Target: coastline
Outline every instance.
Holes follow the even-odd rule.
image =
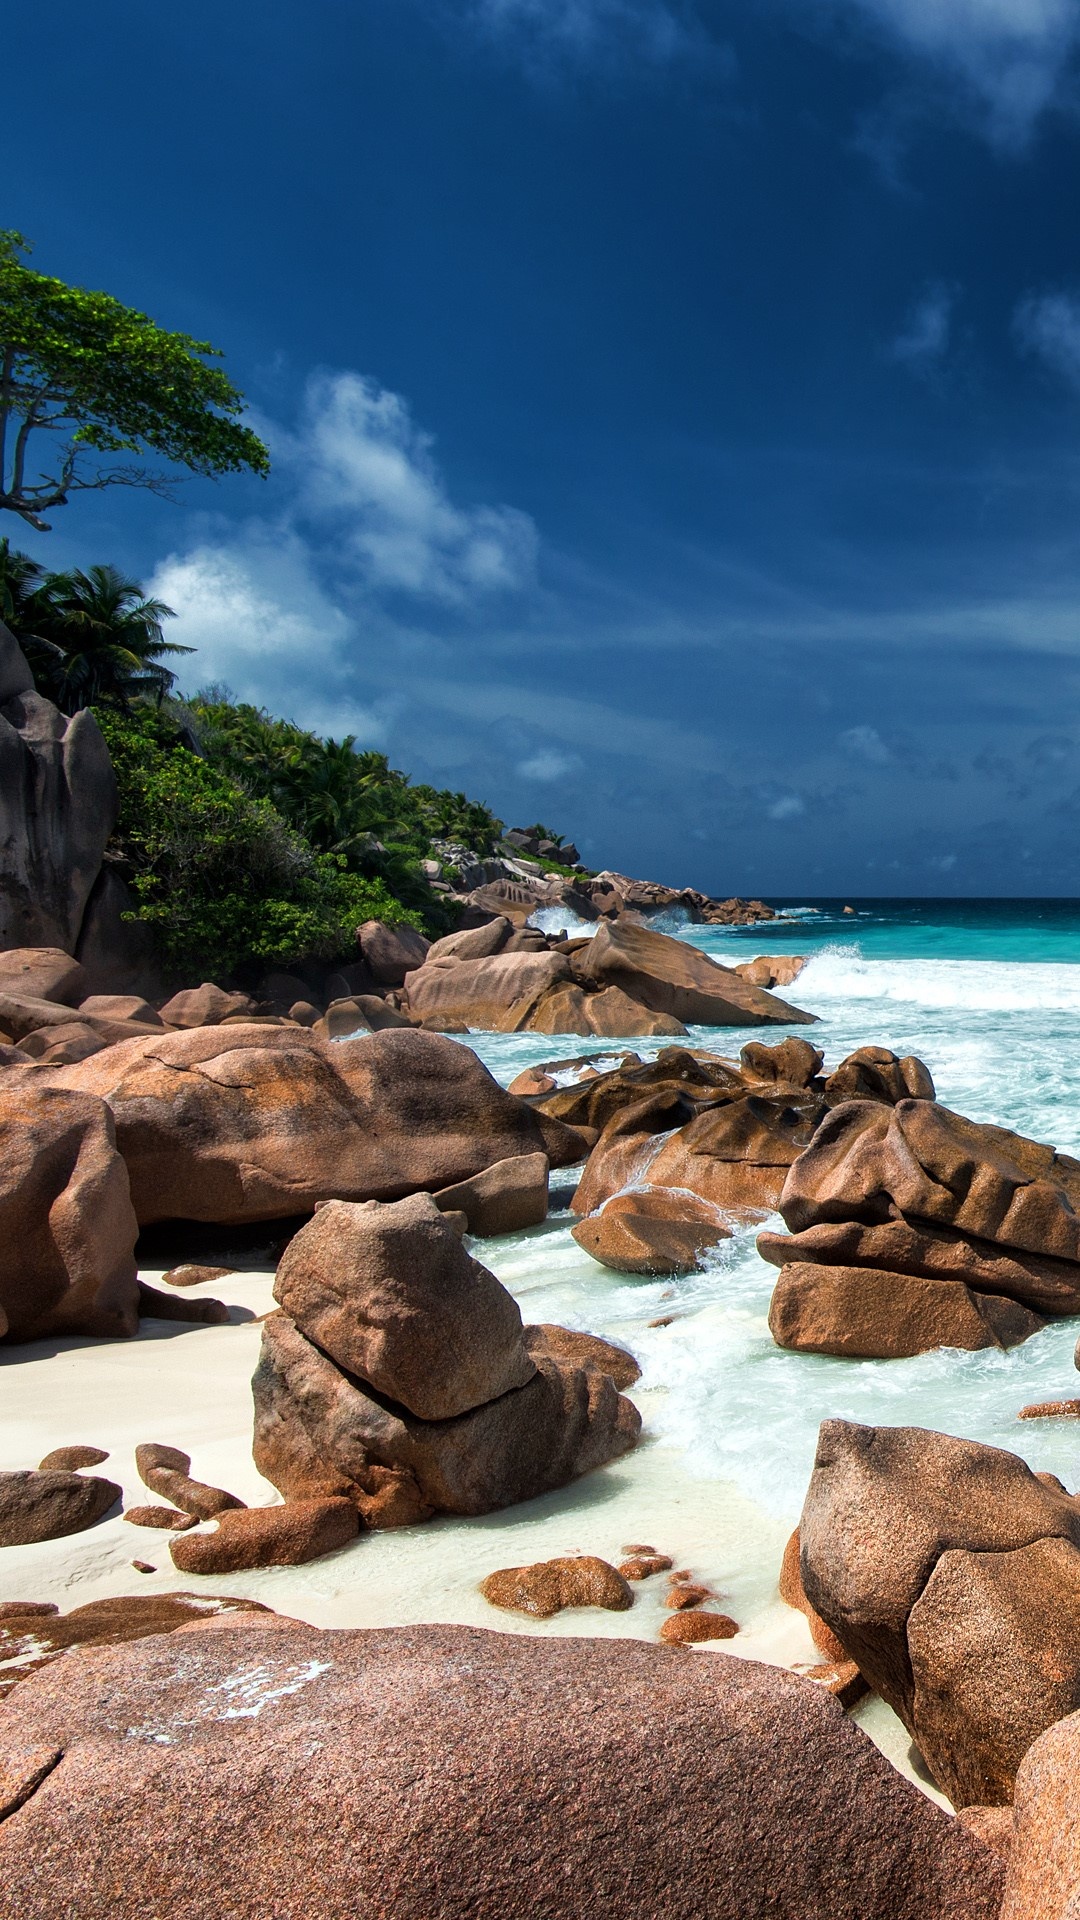
[[[120,1594],[236,1594],[321,1627],[378,1627],[449,1623],[544,1637],[630,1639],[655,1643],[665,1617],[663,1578],[635,1586],[635,1605],[626,1613],[573,1608],[544,1621],[494,1608],[479,1594],[479,1580],[498,1567],[588,1552],[617,1563],[628,1543],[647,1542],[693,1570],[741,1625],[737,1639],[696,1649],[695,1657],[757,1660],[796,1669],[819,1661],[804,1617],[781,1600],[775,1584],[790,1524],[752,1501],[730,1481],[697,1471],[679,1444],[648,1433],[665,1391],[638,1387],[632,1394],[647,1428],[636,1451],[552,1494],[479,1518],[438,1517],[419,1526],[364,1534],[342,1551],[305,1565],[191,1579],[172,1567],[167,1534],[133,1526],[117,1515],[80,1534],[4,1551],[5,1597],[57,1603],[63,1611]],[[127,1506],[152,1499],[134,1471],[134,1447],[150,1438],[191,1452],[194,1472],[254,1505],[278,1504],[280,1497],[252,1463],[250,1381],[261,1336],[257,1317],[273,1309],[273,1273],[250,1271],[187,1290],[188,1297],[221,1297],[236,1315],[228,1326],[197,1326],[146,1320],[134,1340],[119,1342],[77,1338],[0,1348],[0,1469],[30,1466],[51,1446],[89,1442],[110,1451],[101,1470],[122,1485]],[[942,1805],[948,1804],[911,1768],[903,1727],[880,1700],[866,1700],[853,1715],[901,1773]],[[154,1566],[152,1575],[133,1569],[136,1558]],[[161,1271],[147,1269],[141,1277],[158,1285]]]

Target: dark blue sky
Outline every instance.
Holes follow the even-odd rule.
[[[585,859],[715,890],[781,894],[1080,893],[1080,0],[308,0],[150,8],[144,0],[56,1],[5,22],[5,223],[33,238],[37,266],[118,296],[223,348],[275,455],[270,482],[185,483],[173,504],[117,491],[72,501],[49,537],[7,532],[54,565],[113,559],[140,574],[178,610],[174,636],[200,647],[186,686],[216,679],[286,715],[382,747],[413,775],[463,787],[512,822],[539,819],[577,838]]]

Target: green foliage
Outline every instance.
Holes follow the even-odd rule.
[[[0,616],[17,636],[32,668],[37,688],[67,714],[98,701],[126,705],[134,695],[151,695],[160,701],[171,688],[176,676],[164,663],[164,656],[187,654],[194,650],[165,640],[162,625],[173,613],[163,602],[145,598],[141,585],[108,566],[92,566],[88,572],[49,573],[0,537]]]
[[[0,232],[0,504],[41,530],[49,530],[42,514],[65,503],[72,492],[120,484],[165,489],[163,476],[131,464],[88,464],[87,457],[155,453],[170,463],[206,477],[247,470],[263,475],[269,470],[269,454],[254,432],[242,423],[243,396],[221,368],[206,362],[222,358],[218,349],[183,333],[165,331],[147,316],[107,294],[69,286],[26,266],[27,243],[15,232]],[[33,467],[30,440],[54,449],[48,469]]]
[[[488,809],[460,794],[412,784],[377,751],[356,751],[354,739],[326,740],[250,705],[231,703],[218,688],[199,694],[187,709],[207,757],[254,796],[266,800],[316,850],[342,858],[350,871],[381,879],[396,898],[422,914],[431,932],[448,931],[451,923],[419,868],[435,838],[455,839],[482,856],[491,851],[503,827]]]
[[[144,705],[125,713],[104,706],[96,711],[117,772],[121,812],[112,849],[138,901],[138,918],[153,928],[164,956],[180,971],[227,975],[251,962],[285,965],[309,957],[331,959],[355,955],[355,927],[371,917],[419,924],[418,916],[402,908],[380,881],[350,871],[342,854],[316,853],[287,823],[268,800],[244,791],[227,773],[190,750],[175,723],[166,715]]]

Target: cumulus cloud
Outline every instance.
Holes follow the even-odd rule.
[[[186,688],[221,679],[241,698],[266,703],[321,731],[353,731],[367,744],[381,744],[395,699],[358,703],[352,690],[356,669],[399,648],[438,652],[440,628],[528,594],[535,584],[538,538],[533,519],[510,506],[456,502],[434,457],[432,436],[417,426],[404,399],[357,372],[322,373],[309,380],[296,423],[257,422],[275,454],[269,512],[219,537],[201,537],[160,563],[150,589],[176,611],[175,638],[199,651],[182,669]]]
[[[1041,358],[1047,366],[1080,393],[1080,300],[1074,295],[1059,291],[1028,297],[1017,308],[1014,323],[1016,336],[1022,349]]]
[[[289,471],[295,486],[294,512],[318,531],[337,534],[347,555],[370,587],[455,603],[526,588],[534,580],[538,546],[537,528],[528,514],[506,505],[455,505],[433,455],[433,437],[415,424],[406,400],[360,373],[317,373],[308,383],[297,430],[266,429],[273,452]]]
[[[872,765],[884,765],[889,763],[892,757],[889,749],[875,728],[864,724],[843,731],[838,737],[839,745],[850,755]]]
[[[1021,144],[1058,93],[1064,70],[1080,36],[1080,18],[1075,0],[845,0],[846,4],[896,46],[961,86],[969,103],[979,107],[991,136],[1006,144]]]
[[[924,292],[912,309],[906,325],[890,344],[890,357],[917,373],[925,375],[937,369],[948,350],[955,297],[951,289],[940,283],[932,283]]]

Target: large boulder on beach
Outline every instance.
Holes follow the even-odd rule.
[[[390,1030],[327,1046],[306,1029],[242,1024],[157,1035],[125,1042],[76,1065],[50,1070],[50,1084],[97,1094],[111,1109],[140,1225],[173,1217],[231,1224],[297,1215],[328,1199],[395,1199],[415,1190],[442,1188],[516,1154],[546,1153],[556,1165],[580,1158],[581,1140],[556,1120],[542,1124],[525,1103],[504,1092],[471,1051],[443,1037],[410,1030]]]
[[[633,1000],[658,1013],[667,1014],[686,1025],[733,1026],[811,1022],[817,1017],[791,1006],[769,992],[754,986],[685,942],[621,919],[617,924],[602,922],[590,941],[572,956],[573,972],[579,980],[599,987],[618,986]]]
[[[1005,1894],[1000,1920],[1075,1920],[1080,1910],[1080,1712],[1073,1712],[1042,1734],[1030,1747],[1017,1772]]]
[[[515,1032],[523,1029],[538,1001],[553,985],[572,981],[568,960],[557,952],[498,952],[485,957],[464,960],[453,957],[428,963],[406,975],[404,990],[410,1015],[425,1022],[455,1022],[479,1030]]]
[[[105,1479],[72,1471],[49,1470],[0,1471],[0,1547],[22,1546],[82,1532],[96,1523],[121,1498],[121,1487]]]
[[[896,1217],[871,1226],[858,1219],[820,1222],[790,1235],[767,1229],[757,1237],[757,1249],[763,1260],[780,1267],[795,1263],[879,1269],[898,1277],[913,1276],[958,1283],[979,1293],[1007,1296],[1041,1314],[1080,1314],[1080,1266],[961,1235],[952,1229]]]
[[[392,1204],[330,1202],[289,1243],[278,1267],[273,1296],[291,1319],[337,1366],[360,1377],[381,1394],[426,1420],[448,1420],[526,1384],[536,1371],[524,1344],[520,1310],[509,1291],[470,1254],[429,1195],[418,1194]]]
[[[0,993],[58,1004],[69,1008],[78,1006],[86,991],[86,974],[84,968],[69,954],[56,947],[15,948],[0,952]]]
[[[1080,1161],[1001,1127],[977,1123],[929,1100],[906,1099],[891,1108],[864,1100],[846,1102],[835,1109],[817,1130],[812,1145],[793,1167],[780,1202],[785,1224],[795,1232],[823,1222],[857,1218],[871,1225],[897,1216],[957,1229],[966,1235],[1037,1255],[1080,1263]]]
[[[790,1350],[862,1358],[903,1358],[945,1347],[970,1351],[1017,1346],[1045,1325],[1044,1320],[1016,1302],[999,1295],[977,1293],[957,1281],[901,1275],[874,1267],[785,1263],[770,1303],[769,1326],[777,1345]]]
[[[0,949],[43,948],[74,955],[117,812],[116,780],[102,733],[91,711],[86,708],[69,718],[35,691],[31,670],[13,635],[0,621]]]
[[[824,1422],[800,1525],[802,1581],[806,1596],[872,1686],[901,1717],[940,1787],[958,1805],[1008,1802],[1023,1751],[1047,1726],[1080,1704],[1080,1644],[1074,1629],[1080,1605],[1080,1505],[1048,1477],[1036,1476],[1019,1457],[998,1449],[917,1428],[874,1428],[834,1419]]]
[[[0,1823],[0,1868],[7,1901],[22,1920],[55,1920],[60,1887],[66,1920],[144,1920],[149,1912],[190,1920],[210,1915],[273,1914],[275,1920],[378,1913],[380,1920],[518,1920],[525,1911],[558,1920],[609,1911],[624,1920],[777,1920],[997,1920],[1005,1869],[996,1855],[904,1780],[823,1690],[776,1668],[624,1640],[550,1638],[449,1626],[329,1631],[254,1617],[78,1655],[22,1683],[6,1708],[5,1754],[46,1756],[16,1815]]]
[[[374,980],[380,986],[393,989],[402,987],[409,972],[424,965],[431,943],[416,929],[404,923],[390,924],[373,919],[364,923],[356,932],[362,958]]]
[[[876,1353],[883,1357],[926,1350],[926,1343],[946,1346],[1011,1345],[1036,1329],[1038,1312],[1076,1313],[1080,1306],[1080,1161],[1005,1129],[974,1122],[924,1097],[889,1102],[881,1095],[842,1102],[819,1124],[807,1149],[792,1166],[779,1201],[788,1236],[769,1231],[758,1240],[762,1257],[782,1267],[771,1321],[780,1344],[831,1352]],[[990,1330],[990,1341],[981,1338],[979,1320]]]
[[[100,1099],[55,1086],[22,1081],[9,1072],[0,1083],[0,1336],[24,1341],[50,1334],[130,1335],[137,1330],[139,1293],[134,1248],[138,1230],[125,1163],[117,1151],[112,1115]]]
[[[535,1354],[527,1383],[452,1418],[425,1420],[339,1368],[282,1313],[265,1322],[260,1361],[253,1380],[255,1411],[254,1459],[261,1473],[291,1498],[308,1490],[296,1469],[305,1451],[317,1490],[345,1490],[355,1481],[361,1512],[368,1492],[367,1473],[372,1464],[409,1478],[427,1510],[475,1515],[495,1511],[554,1489],[631,1450],[640,1435],[640,1416],[605,1374]]]

